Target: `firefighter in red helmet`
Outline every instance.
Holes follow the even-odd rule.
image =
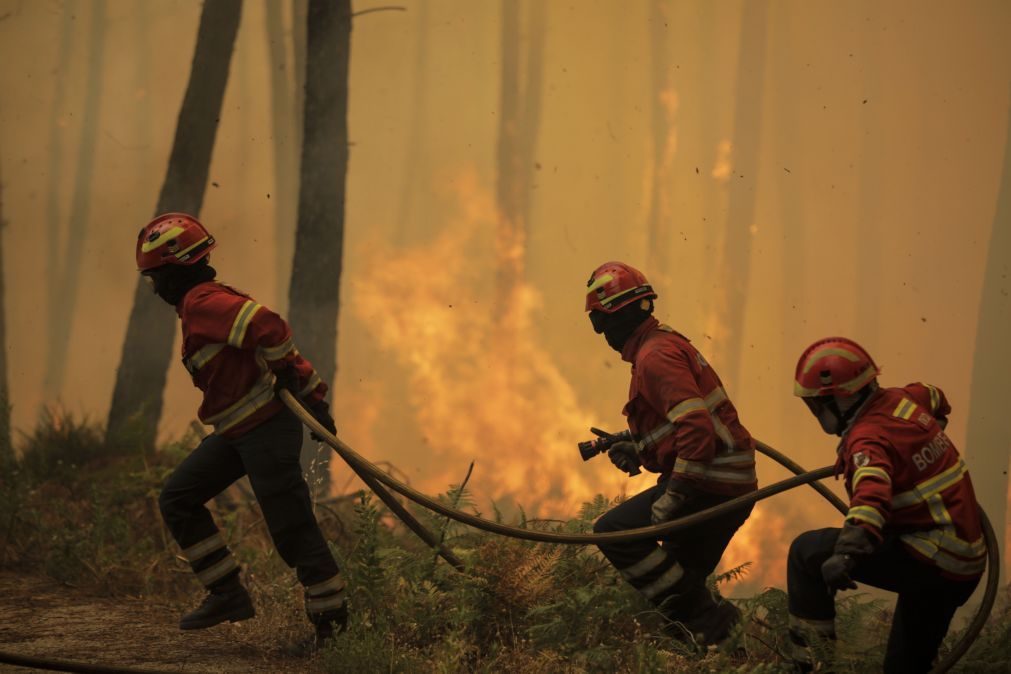
[[[303,400],[323,426],[332,432],[336,431],[324,397],[328,387],[295,347],[290,328],[281,317],[243,293],[216,281],[208,256],[217,242],[199,221],[184,213],[165,213],[141,229],[136,246],[136,265],[159,297],[174,307],[182,322],[182,361],[204,398],[197,414],[202,422],[215,428],[170,475],[158,499],[164,520],[207,594],[201,606],[181,618],[180,629],[203,629],[223,622],[245,620],[255,615],[252,602],[239,577],[239,566],[204,503],[247,474],[280,557],[295,570],[305,592],[305,608],[320,643],[347,625],[343,579],[315,519],[299,460],[303,435],[301,422],[275,396],[284,387]]]
[[[826,338],[807,347],[796,364],[795,394],[803,399],[826,433],[840,436],[836,469],[844,478],[851,505],[841,527],[809,531],[795,538],[788,556],[788,597],[793,658],[802,672],[814,669],[811,639],[834,639],[834,593],[839,590],[856,588],[855,580],[899,594],[883,666],[886,672],[928,672],[956,609],[969,599],[984,569],[986,552],[978,508],[968,470],[944,430],[951,409],[941,389],[917,382],[898,389],[878,386],[879,367],[861,346],[846,338]]]
[[[595,522],[594,531],[603,533],[658,524],[714,506],[757,489],[753,440],[743,425],[716,372],[689,340],[652,316],[657,295],[641,272],[621,262],[608,262],[595,269],[587,284],[585,308],[594,329],[632,367],[629,399],[623,410],[635,442],[617,442],[608,453],[614,465],[628,473],[641,466],[660,475],[657,484],[608,511]],[[649,539],[599,546],[603,553],[625,579],[668,618],[670,634],[700,645],[716,644],[725,639],[741,614],[734,605],[713,595],[705,584],[734,534],[751,513],[750,505],[695,527],[672,534],[660,545]]]

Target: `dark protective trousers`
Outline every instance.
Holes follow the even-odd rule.
[[[164,521],[200,579],[209,587],[232,574],[236,567],[205,503],[244,475],[248,476],[276,549],[288,566],[295,568],[301,585],[310,588],[331,580],[338,574],[338,568],[315,520],[309,491],[299,461],[303,435],[302,423],[286,408],[239,438],[229,438],[213,434],[207,436],[168,478],[159,500]],[[219,567],[228,575],[213,572]]]
[[[888,535],[873,554],[859,560],[851,575],[855,581],[897,593],[898,598],[886,652],[884,672],[909,673],[929,671],[956,609],[966,602],[978,584],[978,578],[971,581],[956,581],[943,577],[937,568],[915,558],[907,552],[897,535]],[[835,616],[835,603],[822,578],[821,566],[833,553],[840,528],[828,528],[806,532],[797,537],[791,545],[788,560],[788,601],[791,616],[806,621],[832,621]]]
[[[734,534],[749,516],[753,506],[746,506],[671,535],[662,541],[662,547],[655,539],[644,539],[615,544],[601,544],[599,549],[628,582],[663,611],[668,618],[687,623],[715,607],[716,603],[704,582],[715,569]],[[641,492],[601,516],[593,526],[596,533],[612,532],[651,525],[651,508],[654,501],[665,492],[665,482]],[[713,494],[700,494],[691,500],[677,516],[682,516],[710,508],[732,498]]]

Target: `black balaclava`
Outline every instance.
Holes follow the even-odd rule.
[[[154,292],[167,303],[173,306],[177,306],[189,290],[198,284],[213,280],[216,275],[215,269],[209,265],[209,258],[205,257],[191,265],[164,265],[144,273],[152,281]]]
[[[631,335],[653,312],[653,302],[649,300],[644,300],[627,305],[612,313],[607,313],[597,310],[590,311],[590,319],[596,333],[604,335],[607,342],[613,349],[620,353]]]
[[[858,411],[877,388],[875,385],[870,384],[864,387],[853,396],[838,398],[833,394],[804,399],[827,433],[841,436],[847,429]]]

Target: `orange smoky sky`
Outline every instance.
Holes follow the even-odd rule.
[[[626,479],[603,458],[583,464],[575,448],[593,425],[620,430],[628,382],[628,366],[591,330],[582,308],[586,277],[602,261],[619,258],[641,268],[658,288],[657,316],[690,337],[718,370],[749,431],[811,469],[832,462],[834,445],[792,396],[791,377],[797,355],[814,339],[838,333],[862,342],[882,366],[885,386],[924,380],[944,388],[954,409],[948,432],[964,449],[980,298],[1008,139],[1011,5],[1003,2],[686,2],[546,1],[540,91],[526,236],[519,242],[524,274],[505,295],[495,291],[498,163],[502,27],[500,2],[402,0],[403,11],[365,12],[353,22],[349,108],[350,151],[334,406],[341,437],[372,459],[390,461],[417,486],[433,493],[460,481],[475,460],[471,489],[481,511],[490,512],[490,500],[546,517],[567,517],[594,494],[641,490],[651,478]],[[108,410],[135,282],[133,238],[155,208],[189,71],[201,4],[193,0],[0,0],[0,128],[9,376],[15,428],[27,432],[46,403],[103,421]],[[245,2],[201,217],[220,242],[212,260],[220,277],[284,312],[290,261],[278,260],[293,230],[298,144],[292,1]],[[784,583],[786,546],[798,532],[837,523],[839,517],[810,490],[802,489],[761,504],[728,551],[724,566],[755,561],[749,588]],[[195,417],[199,394],[174,360],[159,436],[178,439]],[[77,292],[74,314],[48,317],[49,261],[83,257],[81,277],[58,292]],[[69,331],[68,368],[59,392],[43,391],[41,364],[52,332]],[[993,491],[988,476],[973,476],[986,508],[1006,508],[1006,492]],[[737,329],[722,312],[734,287],[746,298]],[[79,249],[65,250],[73,208],[87,227]],[[520,3],[519,46],[530,43],[530,1]],[[786,477],[785,471],[759,458],[762,484]],[[725,252],[745,240],[745,266]],[[93,128],[85,129],[88,100],[95,108]],[[390,3],[354,2],[355,12]],[[335,466],[338,486],[348,473]]]

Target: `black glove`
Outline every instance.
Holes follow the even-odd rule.
[[[300,390],[300,384],[298,374],[296,369],[293,364],[288,364],[283,368],[275,371],[274,374],[276,378],[274,389],[275,393],[279,393],[283,390],[287,390],[294,396],[298,398]]]
[[[686,480],[672,478],[668,481],[666,491],[652,504],[651,523],[655,525],[673,520],[697,492],[696,487]]]
[[[331,434],[336,436],[336,428],[334,420],[329,412],[329,406],[323,399],[309,406],[309,410],[317,421]],[[310,437],[317,442],[324,442],[324,438],[313,431],[310,431]]]
[[[630,475],[638,474],[641,464],[636,443],[629,441],[620,441],[611,446],[607,453],[608,457],[615,466],[622,471]]]
[[[836,553],[829,557],[822,565],[821,570],[822,576],[831,594],[839,590],[850,589],[857,589],[857,585],[849,575],[856,563],[852,555]]]

